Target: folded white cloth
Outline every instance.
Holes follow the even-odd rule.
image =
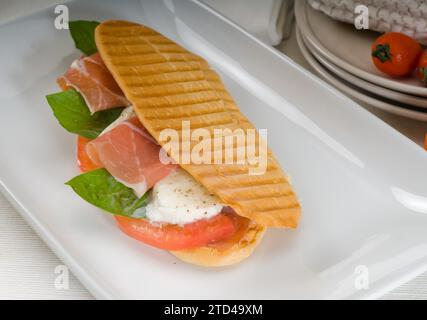
[[[271,45],[276,45],[289,36],[293,17],[293,4],[294,0],[200,0],[242,27],[265,43]]]
[[[427,44],[427,0],[309,0],[310,5],[315,9],[323,12],[334,19],[353,24],[355,19],[355,15],[354,10],[357,5],[363,5],[367,7],[369,11],[369,29],[380,32],[399,32],[404,33],[417,40],[423,44]]]

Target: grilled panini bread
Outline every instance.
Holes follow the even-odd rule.
[[[162,131],[171,128],[181,133],[183,121],[189,121],[191,129],[202,128],[207,129],[214,141],[214,129],[256,129],[241,112],[224,86],[218,74],[210,68],[206,61],[155,31],[145,26],[125,21],[110,20],[102,23],[96,28],[95,35],[96,45],[103,60],[127,98],[131,102],[140,121],[161,146],[166,143],[159,138]],[[249,174],[251,160],[247,154],[245,164],[216,164],[213,158],[210,164],[182,163],[171,154],[175,161],[210,192],[218,196],[223,203],[233,208],[236,213],[253,221],[246,237],[236,240],[236,244],[225,249],[209,247],[172,253],[184,260],[203,265],[224,265],[237,262],[249,255],[262,237],[266,227],[279,227],[296,228],[300,213],[300,206],[296,196],[288,180],[270,149],[268,149],[266,172],[255,176]],[[237,140],[233,142],[233,154],[237,154],[237,149],[242,147]]]

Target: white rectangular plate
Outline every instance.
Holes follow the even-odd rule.
[[[93,294],[99,298],[202,298],[256,298],[374,298],[425,270],[427,265],[427,156],[419,147],[350,100],[273,49],[266,46],[204,6],[190,1],[81,1],[68,4],[71,19],[103,20],[110,18],[126,19],[146,24],[206,58],[221,74],[227,86],[244,113],[260,128],[268,128],[268,142],[291,177],[303,208],[301,223],[297,230],[270,230],[254,255],[240,265],[219,269],[207,269],[184,264],[166,252],[142,245],[121,233],[111,218],[80,199],[63,183],[78,173],[75,162],[75,137],[65,132],[58,124],[44,98],[45,94],[58,91],[55,81],[78,55],[67,30],[55,30],[53,8],[35,14],[0,27],[0,182],[3,190],[23,216]]]

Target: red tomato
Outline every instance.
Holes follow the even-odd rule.
[[[419,78],[423,83],[426,87],[427,85],[427,50],[425,50],[422,54],[419,60],[417,70],[417,74]]]
[[[245,219],[240,217],[235,214],[233,215],[222,213],[212,218],[205,220],[200,220],[193,223],[182,226],[167,224],[160,225],[151,223],[144,219],[137,219],[120,216],[115,216],[119,227],[122,231],[131,237],[151,246],[166,250],[179,250],[190,249],[204,246],[229,239],[239,230],[239,219]]]
[[[77,162],[79,167],[82,172],[86,172],[100,168],[100,166],[95,165],[91,160],[88,155],[86,151],[86,146],[90,139],[85,138],[81,136],[78,136],[77,141]]]
[[[376,67],[383,72],[391,76],[400,77],[410,75],[416,67],[422,51],[421,45],[411,38],[401,33],[393,32],[392,32],[381,35],[372,45],[372,60]]]

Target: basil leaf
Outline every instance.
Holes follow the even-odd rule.
[[[88,107],[80,93],[72,89],[70,90],[64,91],[46,96],[48,102],[60,124],[68,131],[90,139],[94,139],[110,124],[119,117],[123,109],[122,107],[99,111],[91,114]]]
[[[137,218],[145,218],[145,208],[148,202],[148,192],[146,193],[140,199],[135,195],[132,189],[127,187],[118,181],[105,169],[96,169],[75,177],[65,184],[71,186],[78,195],[88,202],[112,214]]]
[[[70,33],[74,41],[76,48],[80,50],[83,54],[88,55],[92,55],[98,51],[96,46],[94,32],[95,34],[95,29],[100,22],[93,21],[77,20],[75,21],[69,21],[69,27]]]

